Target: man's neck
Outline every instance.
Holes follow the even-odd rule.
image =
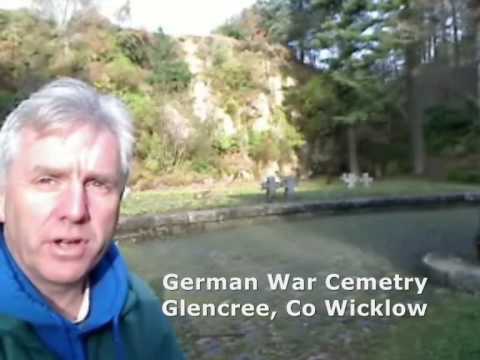
[[[73,321],[77,318],[83,300],[83,296],[86,285],[86,280],[84,279],[75,284],[70,284],[67,286],[52,285],[50,284],[39,287],[37,286],[38,290],[42,293],[53,308],[67,319]]]

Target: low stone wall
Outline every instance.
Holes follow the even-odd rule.
[[[286,216],[298,215],[343,213],[347,211],[369,209],[367,210],[405,208],[424,208],[451,205],[471,205],[480,204],[480,193],[456,193],[454,194],[419,196],[386,197],[378,198],[363,198],[323,201],[272,203],[232,208],[223,208],[182,212],[167,214],[152,214],[124,217],[120,218],[116,239],[122,241],[128,240],[133,242],[146,239],[161,238],[171,235],[235,226],[254,223],[260,220],[275,219]]]
[[[427,271],[430,280],[442,286],[443,286],[472,293],[480,293],[480,264],[471,260],[462,258],[451,254],[428,253],[423,257],[422,262]]]

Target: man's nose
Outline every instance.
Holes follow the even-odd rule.
[[[57,210],[59,211],[59,215],[62,220],[68,220],[73,223],[82,223],[88,221],[89,217],[88,204],[88,199],[86,190],[82,184],[69,184],[64,190],[61,195]]]

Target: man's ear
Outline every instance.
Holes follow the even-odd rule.
[[[5,221],[5,193],[2,188],[1,190],[0,188],[0,223],[4,223]]]

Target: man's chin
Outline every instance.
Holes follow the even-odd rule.
[[[52,269],[48,269],[43,272],[43,277],[46,281],[52,285],[57,286],[67,287],[74,286],[78,286],[78,284],[83,283],[87,277],[91,266],[84,264],[77,264],[68,266],[64,264],[62,268],[56,267]]]

